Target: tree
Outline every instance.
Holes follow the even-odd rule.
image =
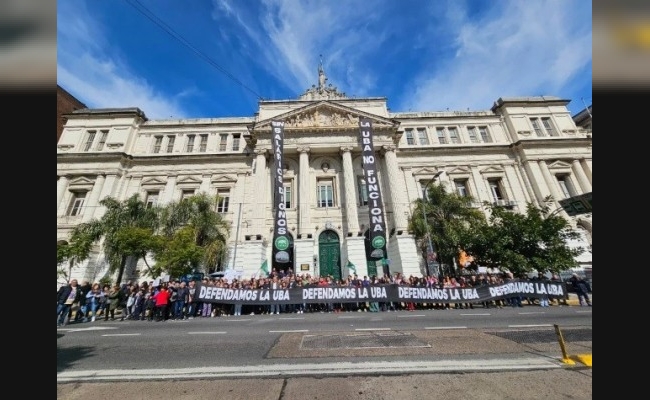
[[[584,249],[573,249],[568,246],[567,240],[579,238],[579,234],[571,228],[570,224],[565,218],[550,210],[548,204],[540,208],[528,202],[525,214],[510,211],[501,206],[497,206],[486,202],[485,206],[489,209],[490,216],[488,224],[483,226],[473,240],[467,244],[467,248],[473,253],[479,264],[495,267],[506,268],[516,276],[536,271],[557,273],[578,266],[575,257],[581,254]]]
[[[420,250],[426,259],[428,244],[429,233],[438,253],[438,261],[452,265],[459,245],[464,245],[478,228],[486,224],[485,214],[472,206],[473,198],[469,196],[461,196],[456,193],[448,193],[441,184],[435,184],[427,187],[427,198],[416,200],[414,210],[409,220],[409,231],[415,235]],[[423,219],[426,213],[426,221]]]
[[[63,276],[68,281],[72,274],[72,270],[74,266],[82,262],[88,258],[93,245],[94,239],[93,231],[90,227],[78,226],[72,230],[69,241],[61,241],[57,242],[57,265],[59,266],[66,261],[68,262],[68,267],[67,271],[63,270],[59,270],[56,277]]]

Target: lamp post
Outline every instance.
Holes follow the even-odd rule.
[[[435,252],[435,248],[431,239],[431,235],[426,213],[426,204],[423,204],[422,211],[423,209],[424,224],[425,222],[427,236],[428,240],[427,259],[427,275],[430,276],[435,271],[437,276],[439,272],[437,265],[436,267],[434,262],[438,258]],[[423,200],[428,203],[427,189],[432,182],[441,175],[445,171],[438,171],[427,183],[423,188]],[[431,270],[433,266],[435,266],[435,270]],[[439,263],[436,264],[440,265]]]

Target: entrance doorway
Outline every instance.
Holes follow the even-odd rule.
[[[334,231],[330,230],[324,230],[319,236],[319,273],[321,277],[330,275],[338,282],[341,278],[341,272],[340,243],[338,234]]]

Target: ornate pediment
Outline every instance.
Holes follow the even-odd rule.
[[[147,178],[142,181],[141,186],[159,186],[163,185],[163,187],[166,183],[166,182],[158,178]]]
[[[417,177],[425,178],[429,178],[436,175],[440,170],[435,168],[427,167],[425,167],[413,172],[413,175]]]
[[[76,178],[71,180],[69,184],[70,187],[73,188],[88,187],[88,186],[92,187],[94,185],[94,181],[89,179],[86,177],[78,177]]]
[[[201,180],[190,176],[187,176],[180,179],[178,179],[177,184],[180,185],[199,185],[201,184]]]
[[[213,177],[211,180],[211,184],[233,184],[237,182],[237,179],[234,178],[230,176],[224,175],[218,175],[220,176]]]
[[[481,174],[502,174],[505,172],[503,168],[500,166],[490,166],[481,170],[480,171]]]
[[[570,169],[571,167],[572,166],[568,163],[564,161],[557,160],[552,163],[548,165],[549,169]]]
[[[363,112],[353,108],[347,107],[327,101],[322,101],[263,121],[261,121],[253,127],[253,131],[270,131],[271,127],[270,125],[272,120],[281,120],[285,122],[285,130],[292,130],[343,129],[358,129],[359,117],[371,118],[374,129],[381,128],[394,128],[398,126],[399,122],[376,115]]]
[[[457,166],[459,167],[455,167],[449,170],[447,170],[447,173],[450,175],[466,175],[471,173],[471,170],[467,167],[461,166]]]

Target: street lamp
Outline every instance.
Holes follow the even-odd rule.
[[[437,276],[438,274],[438,267],[434,264],[437,257],[435,252],[435,248],[431,239],[431,235],[427,218],[426,211],[426,204],[423,203],[423,207],[422,207],[425,226],[428,240],[427,259],[427,275],[431,276],[434,271]],[[423,200],[428,203],[427,189],[432,182],[442,174],[445,170],[441,170],[436,173],[427,183],[423,188]],[[435,270],[431,269],[435,266]],[[439,263],[436,264],[440,265]]]

